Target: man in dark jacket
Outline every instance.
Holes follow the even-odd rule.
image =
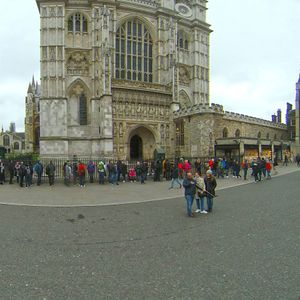
[[[37,177],[37,185],[40,186],[41,184],[41,180],[43,172],[43,165],[39,162],[41,161],[37,161],[33,167],[33,171],[36,173]]]
[[[46,173],[48,177],[49,181],[49,185],[51,186],[54,185],[55,169],[55,167],[52,161],[49,161],[51,162],[47,165],[46,169]]]
[[[3,185],[5,181],[5,168],[4,161],[3,163],[0,159],[0,184]]]
[[[11,159],[8,166],[9,174],[10,178],[9,179],[9,184],[13,184],[13,179],[15,172],[15,165],[13,161]]]
[[[205,187],[207,202],[208,212],[211,212],[213,207],[213,199],[215,196],[215,189],[217,185],[216,179],[215,178],[212,174],[212,170],[208,170],[204,179]]]
[[[183,186],[185,190],[185,197],[187,205],[187,213],[189,217],[193,217],[192,208],[193,203],[196,192],[196,183],[192,175],[192,173],[188,172],[183,182]]]
[[[173,189],[174,187],[174,182],[178,183],[180,188],[182,187],[182,183],[180,182],[179,175],[178,165],[177,161],[175,161],[171,174],[171,187],[170,185],[169,189]]]

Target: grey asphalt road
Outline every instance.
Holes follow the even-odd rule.
[[[1,245],[0,278],[0,299],[44,300],[55,299],[208,299],[300,299],[300,171],[256,184],[251,184],[219,191],[216,199],[213,213],[190,218],[185,217],[185,203],[182,198],[153,202],[115,206],[76,208],[54,208],[11,206],[0,205],[0,233]]]

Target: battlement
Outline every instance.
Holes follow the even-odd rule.
[[[229,120],[241,122],[248,123],[265,126],[286,130],[287,128],[285,124],[281,123],[275,123],[267,120],[254,117],[242,114],[226,111],[224,111],[223,106],[218,104],[213,103],[212,102],[210,106],[208,103],[201,103],[185,108],[181,109],[173,113],[175,119],[176,118],[185,117],[194,115],[199,114],[211,113],[212,114],[219,114],[223,115],[223,118]]]
[[[217,113],[222,114],[224,113],[223,106],[221,105],[212,103],[211,106],[207,103],[198,103],[200,104],[196,104],[190,107],[187,107],[174,112],[174,117],[177,118],[184,117],[197,114],[208,113]]]
[[[250,116],[242,114],[226,111],[225,110],[224,117],[225,119],[229,119],[230,120],[243,122],[250,123],[258,125],[266,126],[276,128],[283,129],[287,129],[286,125],[282,123],[275,123],[271,121]]]
[[[122,0],[122,2],[133,3],[144,5],[144,6],[157,7],[157,1],[155,0]]]

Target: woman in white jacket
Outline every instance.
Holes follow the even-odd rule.
[[[207,212],[204,208],[205,189],[205,185],[204,180],[196,171],[195,175],[196,187],[196,200],[197,210],[194,212],[199,213],[201,213],[206,214]]]

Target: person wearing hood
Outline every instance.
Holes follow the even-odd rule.
[[[207,202],[207,208],[208,206],[207,212],[211,212],[213,207],[213,199],[215,196],[215,189],[217,185],[216,179],[215,178],[212,174],[212,170],[208,170],[204,179],[205,187]]]

